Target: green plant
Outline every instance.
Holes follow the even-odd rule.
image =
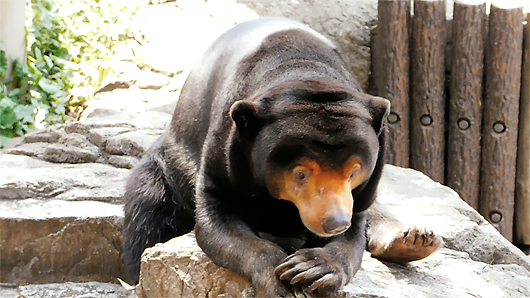
[[[30,97],[27,88],[31,79],[23,65],[17,60],[13,61],[11,74],[8,78],[6,75],[9,69],[8,60],[4,51],[0,50],[0,148],[6,145],[11,138],[22,135],[27,132],[35,128],[35,117],[39,110],[45,108],[44,104],[35,99]]]
[[[146,3],[146,0],[117,0],[111,1],[89,0],[30,0],[28,4],[26,20],[27,40],[27,63],[13,62],[13,72],[9,78],[4,78],[8,67],[5,53],[1,54],[0,67],[0,149],[12,137],[22,135],[32,129],[63,122],[69,119],[76,119],[83,108],[83,103],[90,98],[111,69],[111,60],[118,42],[125,40],[131,35],[132,17],[142,3]]]

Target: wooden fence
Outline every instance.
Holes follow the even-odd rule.
[[[433,179],[456,190],[464,200],[476,209],[508,239],[524,245],[530,245],[530,29],[525,25],[522,7],[501,8],[478,1],[455,1],[452,20],[446,20],[446,1],[417,1],[396,1],[384,0],[378,2],[379,22],[372,44],[373,66],[371,84],[372,92],[392,101],[392,109],[388,119],[390,130],[389,163],[422,171]]]

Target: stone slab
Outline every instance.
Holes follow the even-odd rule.
[[[122,206],[102,202],[80,201],[45,200],[26,199],[28,200],[8,200],[0,201],[0,282],[17,284],[30,283],[43,283],[73,281],[95,281],[116,282],[118,277],[125,280],[125,270],[121,260],[122,241],[121,232],[123,217]]]
[[[95,282],[79,283],[66,282],[67,283],[34,284],[30,285],[19,286],[0,285],[0,297],[5,298],[70,298],[74,297],[81,298],[131,298],[132,292],[125,289],[120,285],[108,283]]]
[[[33,198],[38,199],[87,200],[114,202],[119,202],[122,197],[128,172],[126,169],[119,169],[106,164],[89,163],[83,164],[61,164],[46,162],[32,157],[7,154],[0,154],[0,200],[9,200]]]
[[[346,286],[338,297],[376,297],[380,298],[393,297],[480,297],[484,298],[511,297],[530,297],[530,259],[506,240],[474,210],[458,197],[456,192],[434,181],[417,171],[390,166],[386,166],[380,187],[378,200],[383,203],[407,225],[418,224],[429,228],[441,235],[445,242],[445,247],[426,259],[404,265],[381,261],[371,258],[367,251],[364,255],[361,269],[350,283]],[[253,297],[248,282],[226,270],[215,266],[196,244],[193,234],[189,234],[147,249],[142,257],[142,267],[137,294],[142,297]]]

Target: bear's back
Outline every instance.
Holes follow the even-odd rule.
[[[244,99],[246,95],[240,90],[244,88],[239,85],[242,80],[238,77],[246,59],[256,54],[268,36],[278,32],[290,30],[307,33],[328,47],[334,49],[335,47],[329,40],[307,26],[285,18],[267,17],[245,22],[234,27],[218,37],[206,51],[195,65],[183,86],[173,117],[171,135],[194,153],[201,151],[208,132],[212,127],[217,131],[228,132],[231,124],[228,114],[230,106],[237,100]]]

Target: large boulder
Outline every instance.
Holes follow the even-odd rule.
[[[110,110],[97,110],[87,119],[81,122],[70,123],[30,133],[0,153],[0,282],[10,284],[99,281],[116,282],[118,278],[127,279],[121,257],[122,247],[121,229],[123,219],[122,198],[129,169],[133,167],[151,144],[162,132],[172,115],[165,112],[120,113]]]
[[[429,227],[442,236],[446,245],[437,252],[423,260],[403,265],[380,261],[371,257],[368,252],[364,253],[362,267],[351,282],[344,287],[341,297],[460,297],[467,295],[471,297],[530,297],[530,259],[505,239],[479,214],[458,197],[454,191],[433,181],[417,171],[390,166],[386,166],[380,187],[378,200],[383,203],[406,224],[419,224]],[[198,247],[192,233],[148,249],[143,253],[140,280],[137,291],[139,297],[254,297],[250,285],[245,279],[215,265]]]
[[[364,90],[368,90],[368,82],[371,62],[370,41],[371,31],[376,24],[378,13],[376,0],[354,0],[332,1],[299,0],[295,1],[275,0],[271,1],[265,0],[258,1],[252,0],[241,0],[237,2],[245,5],[261,17],[268,16],[283,16],[304,23],[330,39],[339,47],[345,61],[357,78]]]
[[[0,200],[0,282],[17,284],[74,281],[88,281],[95,280],[99,281],[116,282],[117,277],[125,278],[125,270],[121,260],[122,241],[120,233],[123,219],[122,206],[102,202],[24,199],[26,200]]]

